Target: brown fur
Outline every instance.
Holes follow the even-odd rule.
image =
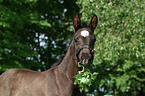
[[[39,72],[30,70],[22,69],[10,69],[8,70],[0,76],[0,96],[71,96],[72,94],[73,89],[74,77],[77,74],[78,70],[78,61],[81,61],[81,57],[83,53],[92,55],[88,48],[83,47],[83,49],[79,52],[78,56],[77,55],[76,57],[77,52],[80,48],[82,46],[87,44],[87,46],[93,48],[94,44],[95,43],[91,43],[94,42],[92,38],[94,38],[93,32],[92,29],[94,29],[90,27],[91,28],[85,28],[86,31],[87,29],[90,33],[91,34],[89,38],[86,39],[82,38],[81,37],[79,42],[74,42],[74,39],[72,42],[65,56],[60,65],[57,66],[53,68],[43,72]],[[78,34],[79,34],[79,28],[80,24],[76,24],[81,22],[76,21],[75,20],[79,20],[80,21],[78,15],[77,15],[74,17],[74,26],[76,30],[77,36],[80,37]],[[93,27],[97,19],[95,21],[91,21],[93,25]],[[80,60],[76,60],[77,57]],[[97,16],[94,16],[94,20],[96,17]],[[96,27],[97,23],[95,26]]]

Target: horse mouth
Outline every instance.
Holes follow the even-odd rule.
[[[79,58],[80,56],[79,60],[80,58],[80,63],[84,66],[89,64],[92,56],[92,54],[91,54],[89,49],[83,49],[80,53],[80,54]]]
[[[81,62],[82,65],[86,65],[89,64],[89,59],[83,59]]]

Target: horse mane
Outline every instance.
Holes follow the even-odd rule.
[[[82,21],[81,28],[88,28],[89,27],[88,23],[84,21],[83,23]]]
[[[86,22],[81,23],[81,22],[78,15],[77,15],[75,16],[74,17],[74,25],[75,33],[72,41],[66,53],[67,54],[62,55],[60,59],[56,64],[56,65],[60,63],[60,65],[54,68],[49,69],[43,72],[39,72],[30,70],[14,68],[15,69],[10,69],[5,72],[1,75],[0,76],[0,96],[13,96],[18,95],[25,96],[29,95],[34,96],[39,96],[43,95],[52,96],[56,95],[67,96],[84,96],[87,94],[83,93],[77,93],[79,92],[79,88],[76,86],[74,86],[74,82],[75,80],[74,76],[78,74],[79,68],[83,68],[83,66],[86,66],[87,68],[87,65],[91,64],[94,56],[94,52],[93,47],[94,49],[95,40],[90,38],[94,38],[95,36],[93,33],[97,25],[98,19],[96,15],[94,15],[91,21],[89,27]],[[82,32],[85,34],[86,31],[90,33],[92,35],[84,35],[88,37],[89,38],[82,38]],[[82,65],[82,67],[77,66],[79,61]],[[80,42],[76,41],[79,40]],[[62,59],[63,57],[63,60],[61,60]]]

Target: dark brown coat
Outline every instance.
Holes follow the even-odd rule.
[[[78,61],[82,62],[82,64],[88,64],[92,56],[92,53],[94,45],[94,41],[95,35],[94,37],[93,32],[97,24],[97,19],[98,21],[96,14],[92,19],[90,25],[90,27],[84,28],[83,29],[80,25],[80,20],[78,15],[77,14],[74,18],[74,22],[75,34],[74,38],[63,60],[62,60],[61,64],[53,68],[43,72],[39,72],[30,70],[22,69],[10,69],[8,70],[0,76],[0,96],[71,96],[72,94],[73,89],[74,77],[77,74],[78,70]],[[85,37],[81,36],[80,32],[83,30],[87,30],[89,32],[89,36]]]

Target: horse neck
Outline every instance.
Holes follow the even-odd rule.
[[[67,76],[68,74],[68,76],[73,82],[74,78],[73,77],[77,74],[78,70],[78,64],[77,60],[74,60],[75,57],[76,59],[76,52],[75,48],[74,41],[72,41],[66,54],[59,67],[58,67],[61,71],[66,73]]]

